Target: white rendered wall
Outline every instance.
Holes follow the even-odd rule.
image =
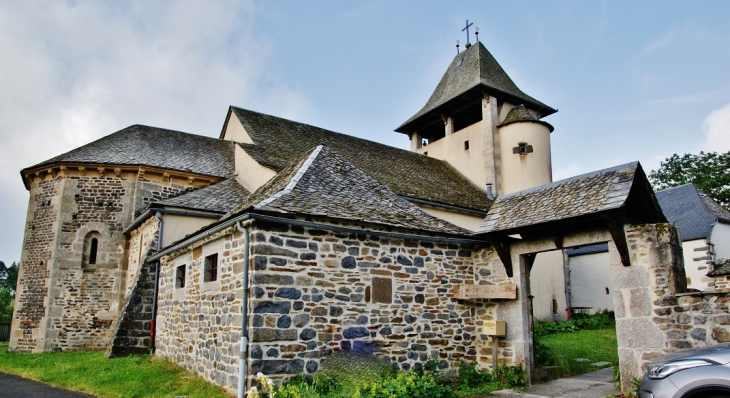
[[[419,207],[426,212],[435,217],[442,219],[460,227],[473,231],[478,230],[485,216],[472,215],[468,214],[425,205],[414,203]]]
[[[236,179],[239,183],[251,192],[253,192],[276,175],[274,171],[262,166],[243,150],[240,146],[236,145],[234,150]]]
[[[206,218],[186,216],[167,214],[163,214],[163,233],[162,246],[165,247],[206,226],[218,220],[214,218]]]
[[[225,130],[222,135],[222,139],[236,142],[253,143],[252,139],[250,137],[236,115],[231,111],[226,122]]]
[[[715,260],[724,259],[730,259],[730,224],[722,223],[719,222],[715,225],[711,234],[711,241],[714,245],[715,256]]]
[[[482,154],[487,148],[491,149],[483,139],[486,127],[484,121],[480,121],[463,129],[431,143],[418,149],[417,152],[438,159],[446,161],[478,186],[486,190],[486,171],[484,165],[486,157]],[[465,141],[469,141],[469,150],[465,149]]]
[[[610,269],[609,253],[606,252],[569,257],[569,269],[571,300],[571,307],[591,307],[593,312],[602,309],[614,310],[613,300],[612,283]]]
[[[710,271],[709,266],[711,259],[708,242],[704,239],[698,239],[696,240],[686,241],[682,242],[684,265],[687,281],[687,289],[696,289],[702,291],[714,291],[714,279],[705,275]]]
[[[508,194],[552,182],[551,150],[550,141],[550,129],[543,124],[527,122],[520,122],[510,124],[499,129],[501,160],[501,178],[502,194]],[[520,143],[525,143],[533,147],[533,152],[523,155],[513,153],[513,148],[517,147]]]
[[[567,320],[565,286],[563,260],[563,254],[561,250],[538,253],[530,273],[530,294],[534,296],[533,301],[533,315],[535,319],[543,321],[562,321]],[[553,311],[553,299],[557,304],[557,311]]]

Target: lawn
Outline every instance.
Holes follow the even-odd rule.
[[[618,355],[615,328],[606,328],[593,330],[581,330],[570,333],[557,333],[541,337],[539,341],[550,349],[550,355],[546,365],[559,366],[560,378],[596,370],[608,366],[593,366],[592,363],[601,362],[618,363]],[[580,358],[591,361],[575,361]]]
[[[105,358],[103,352],[90,352],[86,351],[59,353],[21,354],[8,352],[7,345],[0,345],[0,371],[40,381],[56,386],[109,398],[154,397],[175,397],[227,398],[231,397],[222,388],[212,385],[201,378],[170,362],[147,355],[110,359]]]

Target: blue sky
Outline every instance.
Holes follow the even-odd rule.
[[[28,199],[18,171],[135,123],[212,136],[219,135],[228,106],[233,104],[407,149],[407,138],[392,131],[424,105],[455,53],[456,39],[466,40],[461,30],[467,18],[480,28],[480,39],[523,91],[560,111],[545,119],[556,127],[552,135],[553,169],[557,179],[639,159],[648,172],[673,153],[730,150],[730,2],[722,1],[606,1],[501,2],[473,1],[255,1],[19,2],[0,0],[0,221],[0,261],[19,260]]]

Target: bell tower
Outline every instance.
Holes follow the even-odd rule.
[[[447,161],[477,185],[492,193],[495,197],[551,182],[550,134],[553,130],[552,126],[540,119],[558,111],[521,91],[480,41],[472,46],[467,39],[466,50],[458,52],[424,107],[394,131],[409,135],[411,151]]]

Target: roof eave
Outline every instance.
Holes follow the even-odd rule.
[[[439,111],[439,109],[449,106],[453,106],[454,103],[465,100],[464,96],[472,93],[477,90],[482,94],[487,94],[494,93],[507,100],[519,104],[524,104],[528,108],[539,112],[542,118],[554,114],[557,110],[542,103],[536,100],[530,100],[526,98],[521,98],[505,91],[489,86],[480,81],[473,86],[461,93],[437,104],[425,112],[423,107],[412,117],[395,129],[394,131],[405,134],[408,134],[413,131],[417,131],[417,128],[413,128],[413,125]]]

